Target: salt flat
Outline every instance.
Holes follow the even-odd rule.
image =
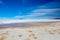
[[[35,25],[34,23],[34,25],[30,25],[23,27],[19,26],[21,27],[15,26],[17,27],[10,27],[4,28],[0,28],[0,40],[60,40],[60,23],[58,22],[54,22],[56,23],[52,23],[42,24],[40,23],[39,25]]]

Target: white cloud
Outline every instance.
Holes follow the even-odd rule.
[[[18,16],[13,17],[19,19],[24,17],[25,16],[20,16],[16,15]]]
[[[38,13],[46,13],[53,12],[59,10],[60,10],[60,9],[56,8],[52,9],[38,9],[31,12]]]
[[[53,9],[37,9],[32,11],[28,16],[28,17],[32,17],[43,16],[49,14],[54,15],[56,13],[57,15],[57,12],[55,12],[60,10],[60,8],[55,8]],[[49,18],[50,18],[50,17],[49,16]]]
[[[55,8],[53,9],[37,9],[32,11],[30,15],[37,16],[42,16],[47,14],[51,14],[52,12],[52,14],[57,11],[60,10],[60,8]]]
[[[20,16],[17,15],[13,18],[22,19],[34,19],[32,18],[36,19],[37,16],[43,16],[49,14],[54,15],[56,13],[57,15],[57,12],[55,12],[60,10],[60,8],[55,8],[53,9],[36,9],[31,11],[28,15]],[[47,18],[55,18],[53,17],[44,17]]]
[[[60,9],[35,9],[37,10],[33,10],[29,15],[22,16],[18,16],[18,15],[10,19],[8,18],[0,18],[0,24],[4,24],[13,23],[21,22],[19,23],[24,22],[45,22],[52,21],[54,20],[46,19],[39,19],[35,18],[35,17],[43,15],[41,16],[43,16],[47,14],[53,13],[59,10],[60,10]],[[35,19],[32,18],[34,17]],[[51,17],[46,17],[49,18]],[[24,19],[19,19],[22,18]],[[57,21],[56,19],[55,21]]]

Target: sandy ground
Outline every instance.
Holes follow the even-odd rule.
[[[60,40],[60,23],[52,23],[50,24],[45,24],[39,25],[35,25],[27,27],[14,27],[4,28],[0,29],[0,40]]]

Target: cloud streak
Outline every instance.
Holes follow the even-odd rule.
[[[48,14],[52,14],[50,13],[55,14],[53,13],[60,10],[60,8],[55,8],[53,9],[37,9],[32,11],[31,14],[32,15],[39,16]]]
[[[20,19],[36,19],[36,17],[38,17],[38,16],[42,18],[44,17],[44,18],[55,18],[55,16],[58,17],[58,15],[60,12],[58,13],[58,11],[60,11],[60,8],[53,8],[53,9],[36,9],[31,11],[33,11],[28,14],[28,15],[24,15],[24,16],[18,16],[18,15],[14,17],[15,18],[19,19],[20,18]],[[49,17],[48,15],[50,15]],[[52,17],[52,16],[54,16]],[[45,16],[45,17],[44,16]],[[48,16],[48,17],[47,16]]]
[[[0,18],[0,24],[9,24],[9,23],[25,23],[25,22],[51,22],[51,21],[59,21],[59,20],[53,20],[48,18],[54,18],[50,16],[50,17],[47,17],[45,18],[45,17],[43,17],[45,15],[49,14],[49,15],[51,14],[51,15],[55,15],[55,13],[57,13],[57,11],[59,11],[60,9],[57,8],[54,8],[54,9],[36,9],[31,12],[30,13],[29,15],[25,15],[25,16],[18,16],[19,15],[15,16],[12,19],[9,19],[9,18]],[[40,18],[37,19],[36,17],[39,16],[42,18],[41,20]],[[59,13],[60,13],[60,12]],[[42,17],[41,16],[42,16]],[[46,18],[47,18],[47,19]]]

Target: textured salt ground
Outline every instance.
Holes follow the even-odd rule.
[[[45,25],[41,26],[37,27],[39,26],[31,27],[23,28],[17,27],[5,28],[6,29],[2,28],[4,29],[0,29],[0,40],[60,40],[60,23],[56,23],[58,24],[49,25]]]

